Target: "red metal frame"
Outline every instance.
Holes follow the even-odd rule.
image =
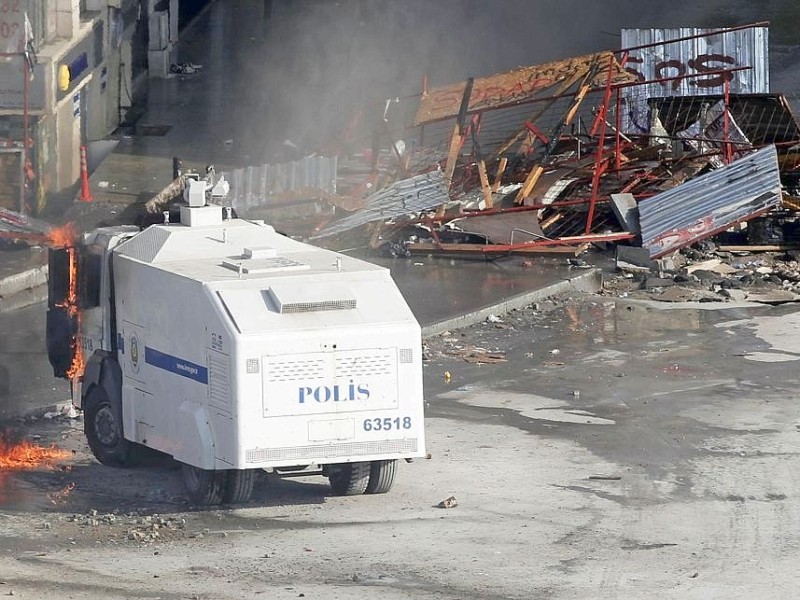
[[[585,235],[590,235],[593,222],[595,207],[598,197],[600,176],[607,170],[608,164],[607,160],[603,156],[603,151],[605,143],[605,139],[607,119],[607,110],[611,97],[612,81],[609,70],[603,103],[600,109],[592,129],[593,136],[599,122],[600,133],[597,148],[595,160],[595,166],[592,179],[592,193],[590,201],[585,230],[584,231]]]
[[[730,102],[730,82],[725,78],[724,85],[723,116],[723,159],[726,164],[729,164],[733,159],[733,150],[731,146],[729,132],[730,134],[730,118],[729,114]]]
[[[596,218],[598,204],[607,203],[609,198],[601,194],[601,184],[605,176],[615,174],[618,178],[622,172],[630,168],[625,162],[624,154],[631,143],[622,132],[622,88],[693,79],[713,75],[723,75],[752,69],[751,66],[731,67],[650,80],[621,83],[614,83],[614,67],[617,60],[624,70],[630,51],[663,46],[680,41],[706,38],[728,32],[763,26],[768,23],[761,22],[737,27],[720,29],[679,38],[671,39],[620,50],[609,57],[609,66],[602,99],[598,105],[589,135],[595,144],[590,197],[543,204],[483,210],[467,210],[457,217],[427,217],[419,221],[430,226],[432,236],[437,246],[442,247],[442,243],[436,231],[437,225],[454,219],[544,209],[583,205],[588,207],[582,235],[548,240],[537,240],[520,244],[493,245],[485,252],[501,252],[538,245],[567,245],[578,243],[631,239],[635,236],[628,232],[620,232],[610,235],[598,236],[592,233]],[[723,77],[724,128],[721,149],[723,159],[727,164],[733,160],[735,149],[731,140],[730,83],[727,77]],[[576,97],[577,91],[548,97],[542,97],[474,111],[469,122],[470,130],[477,131],[482,113],[525,104],[535,104],[561,98]],[[631,180],[616,186],[622,194],[638,188],[637,198],[648,197],[650,193],[642,193],[640,186],[648,182],[662,179],[649,170],[633,174]],[[531,142],[537,141],[546,144],[552,142],[536,122],[524,121],[523,125],[531,137]],[[569,166],[569,161],[565,160],[549,167]],[[616,110],[613,121],[609,121],[609,113],[615,106]],[[598,93],[601,89],[593,88],[589,93]],[[608,128],[614,128],[612,141]],[[719,156],[719,151],[707,155]],[[468,169],[465,176],[470,174]]]
[[[538,139],[545,145],[549,144],[549,139],[535,124],[530,121],[526,120],[524,123],[525,127]]]

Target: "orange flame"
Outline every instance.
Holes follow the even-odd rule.
[[[80,341],[81,321],[81,314],[78,304],[78,266],[77,253],[75,247],[79,237],[79,233],[74,223],[70,222],[58,227],[52,228],[47,234],[46,243],[51,246],[66,249],[69,256],[69,289],[66,301],[58,306],[67,309],[70,316],[74,318],[77,323],[78,335],[71,341],[72,357],[72,362],[66,374],[69,379],[81,378],[85,368],[85,359]]]
[[[82,376],[85,368],[85,359],[80,341],[81,321],[81,312],[78,306],[78,267],[77,252],[74,247],[70,246],[66,248],[69,259],[69,287],[66,301],[62,304],[58,304],[59,307],[66,308],[69,314],[76,320],[78,333],[71,341],[72,357],[72,362],[66,374],[69,379],[74,379]]]
[[[73,358],[70,367],[67,371],[68,378],[72,379],[82,376],[85,368],[85,361],[82,346],[79,342],[81,327],[81,313],[78,307],[77,286],[78,288],[78,267],[77,254],[74,248],[69,248],[69,264],[70,276],[69,278],[68,309],[71,315],[74,315],[77,321],[77,327],[78,333],[72,341]]]
[[[70,453],[53,445],[47,447],[41,446],[25,440],[16,443],[6,440],[4,435],[0,432],[0,470],[29,470],[44,466],[49,467],[56,461],[68,458]]]
[[[70,222],[62,226],[51,229],[47,235],[47,243],[54,247],[60,247],[64,248],[74,246],[78,238],[78,232],[74,223]]]

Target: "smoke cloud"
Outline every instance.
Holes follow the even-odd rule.
[[[237,19],[226,24],[223,39],[240,37],[235,43],[249,43],[251,47],[238,64],[233,96],[240,116],[237,128],[242,152],[252,164],[275,161],[286,155],[287,139],[305,151],[316,149],[343,130],[364,109],[362,121],[379,118],[384,99],[419,94],[423,75],[435,86],[509,69],[606,49],[619,49],[622,27],[729,26],[764,19],[782,3],[765,0],[711,0],[706,2],[621,0],[610,1],[578,0],[274,0],[271,19],[263,19],[261,1],[234,0],[226,7],[237,6]],[[236,32],[234,23],[243,19],[247,20],[248,33]]]

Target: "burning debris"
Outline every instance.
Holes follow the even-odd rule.
[[[48,498],[53,505],[57,505],[65,503],[74,490],[76,486],[75,482],[70,482],[58,491],[48,494]]]
[[[18,471],[52,467],[55,462],[66,459],[71,455],[68,451],[60,449],[53,445],[47,446],[42,446],[27,440],[15,440],[9,431],[0,432],[0,471]]]
[[[0,208],[0,239],[24,242],[30,244],[38,244],[53,247],[65,247],[74,245],[79,233],[72,222],[56,227],[48,223],[8,209]]]

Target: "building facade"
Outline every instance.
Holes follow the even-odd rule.
[[[146,107],[148,77],[167,75],[173,47],[177,41],[180,5],[179,0],[0,0],[0,206],[32,214],[43,214],[49,198],[74,191],[81,175],[81,147],[106,138],[122,125],[134,122]]]

